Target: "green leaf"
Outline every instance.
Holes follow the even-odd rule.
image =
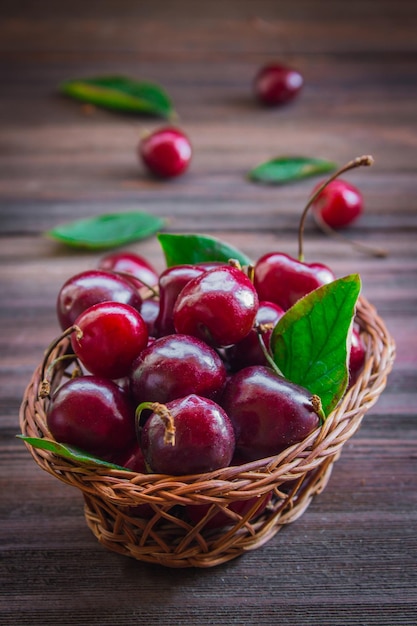
[[[231,259],[235,259],[239,261],[241,265],[249,265],[253,262],[246,255],[237,249],[216,238],[200,234],[175,234],[159,233],[158,239],[165,255],[166,263],[168,267],[175,265],[188,264],[195,264],[207,261],[219,261],[227,263]]]
[[[90,218],[81,219],[60,225],[46,232],[45,235],[69,246],[96,250],[116,247],[152,236],[164,227],[165,220],[143,212],[132,211],[113,214],[104,214]]]
[[[61,444],[55,441],[44,438],[30,437],[23,435],[17,435],[18,438],[35,447],[50,451],[58,456],[72,460],[77,462],[81,462],[92,466],[103,467],[111,469],[117,469],[127,471],[131,471],[126,468],[120,466],[100,459],[90,454],[72,446]]]
[[[280,185],[294,181],[326,173],[335,170],[337,166],[336,163],[322,159],[302,157],[277,157],[262,163],[251,170],[248,174],[249,179],[260,183]]]
[[[278,322],[272,334],[270,345],[274,361],[285,377],[291,381],[304,387],[321,398],[323,409],[326,416],[334,409],[346,390],[348,379],[349,335],[355,312],[356,302],[362,286],[359,275],[353,274],[342,278],[338,279],[315,290],[294,304]]]
[[[175,113],[170,99],[166,92],[158,85],[147,81],[138,81],[122,76],[102,76],[93,78],[69,80],[64,82],[59,86],[61,93],[83,102],[125,113],[136,113],[159,116],[166,118],[173,117]]]

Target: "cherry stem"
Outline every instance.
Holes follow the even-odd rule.
[[[144,410],[150,410],[158,415],[161,419],[164,425],[165,430],[164,437],[164,444],[174,446],[175,444],[175,436],[176,430],[173,417],[166,405],[156,402],[143,402],[136,408],[135,416],[136,424],[139,424],[141,415]]]
[[[46,369],[49,374],[50,367],[47,368],[47,363],[50,356],[52,352],[59,344],[64,338],[70,335],[74,332],[76,332],[78,336],[82,336],[82,331],[78,326],[74,325],[69,327],[59,336],[53,340],[46,350],[42,364],[40,376],[41,380],[38,393],[39,397],[44,398],[50,395],[50,382],[45,373]],[[55,363],[59,360],[57,359],[53,362]]]
[[[303,241],[304,226],[308,210],[328,184],[341,175],[346,172],[361,166],[371,166],[374,162],[373,156],[365,155],[364,156],[358,157],[352,160],[338,170],[332,175],[321,185],[318,188],[310,198],[301,215],[298,234],[298,261],[304,262]]]
[[[257,333],[260,346],[265,358],[273,371],[279,376],[284,377],[283,373],[281,371],[278,366],[274,361],[267,348],[263,339],[263,335],[266,330],[265,325],[258,324],[260,325],[255,325],[254,329]]]
[[[311,399],[313,407],[314,412],[318,415],[321,424],[323,424],[326,418],[326,416],[323,410],[321,399],[318,395],[314,394]]]
[[[321,229],[325,233],[346,243],[359,250],[372,255],[379,258],[384,258],[389,255],[385,249],[381,248],[372,247],[360,242],[346,238],[342,234],[335,230],[325,222],[322,218],[320,214],[315,215],[315,220],[317,224]]]

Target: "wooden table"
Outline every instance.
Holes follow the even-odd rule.
[[[198,3],[187,1],[26,2],[3,2],[0,36],[1,99],[0,103],[1,323],[0,505],[1,509],[0,618],[1,625],[86,625],[179,624],[324,626],[417,624],[416,561],[416,404],[417,325],[416,252],[417,204],[416,5],[408,0],[369,2],[255,1]],[[48,343],[59,333],[54,309],[57,291],[68,276],[96,265],[101,254],[66,250],[41,235],[46,229],[70,219],[135,208],[168,218],[170,232],[202,232],[218,236],[257,259],[264,251],[280,250],[296,256],[298,218],[316,180],[306,180],[281,187],[262,187],[245,180],[246,171],[262,160],[281,154],[327,157],[341,164],[360,154],[373,154],[376,165],[351,172],[347,177],[364,192],[365,215],[345,235],[389,251],[387,259],[373,258],[324,235],[309,220],[305,234],[305,260],[328,263],[338,276],[359,271],[365,296],[374,304],[397,342],[397,359],[386,390],[365,418],[360,431],[346,444],[327,487],[298,521],[282,530],[265,546],[216,568],[175,570],[141,563],[103,549],[85,525],[81,494],[40,470],[17,438],[19,405],[26,386]],[[71,77],[118,73],[158,82],[171,94],[180,115],[178,122],[192,140],[195,155],[189,173],[171,182],[151,180],[135,157],[139,134],[162,124],[161,120],[129,117],[86,108],[57,95],[57,84]],[[305,76],[305,88],[297,101],[279,109],[263,109],[253,99],[250,82],[261,64],[276,59],[295,65]],[[128,247],[144,255],[161,270],[165,264],[155,237]]]

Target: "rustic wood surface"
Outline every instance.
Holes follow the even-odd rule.
[[[417,623],[416,390],[417,338],[416,236],[417,222],[417,79],[417,5],[410,0],[330,2],[251,0],[200,3],[187,1],[2,1],[0,29],[0,203],[1,218],[0,599],[1,625],[113,625],[152,624],[335,626],[411,626]],[[168,218],[171,232],[198,231],[219,236],[255,258],[265,251],[280,250],[296,255],[298,218],[315,181],[305,181],[278,188],[256,186],[245,179],[246,172],[259,161],[280,154],[302,154],[334,159],[341,164],[360,154],[373,154],[376,165],[349,173],[349,180],[363,191],[367,211],[346,235],[389,251],[387,259],[372,258],[324,236],[308,221],[305,236],[305,260],[327,262],[339,276],[353,272],[361,273],[364,294],[377,308],[397,342],[397,359],[386,389],[353,438],[345,446],[328,485],[301,518],[276,535],[267,545],[224,565],[204,570],[173,570],[144,564],[107,551],[99,545],[84,523],[81,494],[40,470],[17,438],[19,406],[25,387],[45,348],[58,331],[54,307],[59,286],[72,274],[95,265],[100,255],[65,250],[41,235],[47,228],[73,218],[135,208]],[[195,150],[191,168],[185,176],[169,182],[152,181],[136,160],[135,149],[141,132],[162,125],[160,120],[128,117],[86,108],[57,95],[57,85],[66,78],[117,72],[160,82],[171,95]],[[280,109],[263,109],[252,99],[251,81],[260,64],[275,59],[296,65],[305,76],[305,88],[297,101]],[[130,246],[162,269],[164,260],[155,238]]]

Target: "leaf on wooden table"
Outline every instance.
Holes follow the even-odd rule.
[[[303,157],[290,157],[285,156],[281,157],[276,157],[270,160],[264,162],[249,171],[248,178],[253,181],[266,184],[276,185],[280,185],[333,171],[338,166],[333,162],[322,159]]]
[[[321,398],[323,410],[326,416],[331,412],[345,393],[348,382],[349,339],[357,300],[361,287],[360,275],[352,274],[320,287],[299,300],[279,320],[272,333],[270,345],[274,361],[284,376],[291,381],[304,387]]]
[[[168,267],[175,265],[186,264],[195,264],[208,261],[218,261],[227,263],[231,259],[235,259],[242,265],[250,265],[252,262],[244,253],[217,238],[200,234],[177,234],[159,233],[158,239],[164,253],[166,261]]]
[[[165,226],[165,220],[144,212],[131,211],[112,214],[110,213],[89,218],[81,219],[59,225],[46,232],[45,235],[69,246],[96,250],[116,247],[152,236]]]
[[[175,114],[171,99],[163,88],[152,82],[135,80],[122,76],[101,76],[92,78],[76,79],[63,82],[60,86],[61,93],[83,102],[125,113],[135,113],[159,116],[166,118],[172,118]]]
[[[72,446],[62,444],[52,440],[44,438],[31,437],[23,435],[17,435],[18,438],[35,447],[49,451],[61,457],[94,466],[127,471],[131,471],[131,470],[98,458],[90,454]]]

